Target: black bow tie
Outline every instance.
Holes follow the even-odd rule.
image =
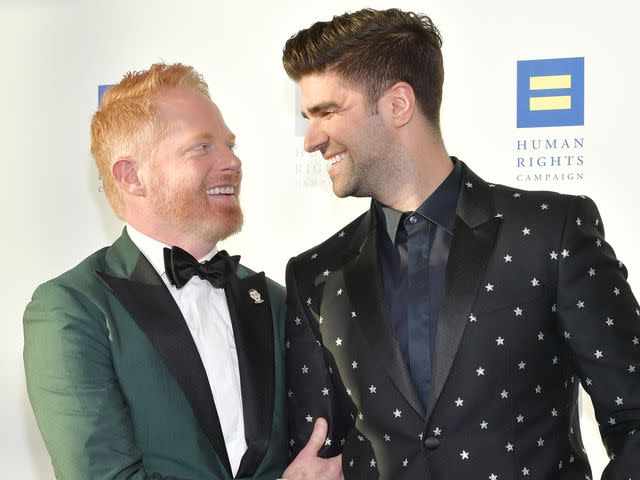
[[[241,256],[229,256],[226,251],[220,251],[210,260],[200,263],[192,256],[187,252],[180,248],[175,246],[170,249],[164,247],[164,254],[165,270],[169,281],[178,288],[181,288],[195,275],[204,280],[208,280],[215,288],[223,288],[235,272]]]

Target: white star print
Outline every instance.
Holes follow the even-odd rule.
[[[577,218],[576,221],[577,226],[581,226],[581,222],[582,223],[580,218]]]
[[[404,467],[407,467],[408,465],[408,459],[405,458],[402,463],[403,468]]]
[[[493,291],[494,285],[490,283],[488,283],[485,287],[486,291],[489,292],[489,291]]]
[[[301,372],[305,374],[308,373],[309,369],[306,365],[304,365],[301,370],[303,371]]]
[[[538,394],[540,394],[542,389],[543,388],[539,385],[538,384],[535,388],[535,392]]]
[[[558,413],[556,409],[554,407],[551,412],[552,416],[557,417],[558,415]]]
[[[506,255],[505,255],[504,259],[505,263],[510,262],[512,262],[512,256],[508,254]]]
[[[337,346],[341,346],[342,344],[342,339],[339,337],[338,337],[335,342]]]
[[[546,210],[548,209],[548,205],[544,203],[540,205],[541,210]]]
[[[489,477],[489,480],[498,480],[498,476],[496,474],[492,473],[491,473]]]
[[[464,449],[460,454],[462,460],[468,460],[469,458],[469,452],[466,452]]]
[[[523,423],[524,419],[524,416],[521,414],[520,414],[516,417],[517,423]]]
[[[505,390],[503,390],[500,394],[502,399],[507,399],[508,397],[508,392]]]
[[[287,392],[288,398],[290,398],[294,395],[293,394],[292,390],[290,390]]]
[[[599,359],[603,357],[603,355],[602,351],[598,350],[597,349],[594,353],[594,356]]]
[[[585,384],[588,386],[592,385],[592,380],[590,378],[586,378],[585,380]]]
[[[306,301],[307,305],[311,305],[312,301],[311,298],[308,298]]]
[[[498,213],[494,216],[497,218],[503,218],[503,214],[502,213]]]
[[[538,334],[538,338],[540,341],[544,340],[544,334],[543,332],[539,332]]]
[[[564,331],[563,334],[565,339],[570,339],[570,333],[568,331]]]
[[[376,393],[377,389],[377,387],[372,384],[369,388],[370,393],[372,393],[372,394]]]
[[[327,396],[329,393],[329,389],[325,387],[321,390],[321,391],[323,395],[323,396]]]
[[[459,396],[458,399],[455,401],[456,407],[461,407],[463,404],[464,400],[462,400]]]
[[[351,397],[352,393],[350,388],[347,388],[346,391],[349,397],[350,395]]]
[[[357,316],[355,311],[352,311],[351,313],[351,317],[354,318]]]
[[[555,251],[551,251],[549,255],[550,255],[551,259],[556,260],[558,259],[558,255]]]
[[[330,272],[329,270],[325,270],[323,273],[323,276],[328,276]]]
[[[629,365],[628,372],[631,373],[635,373],[636,369],[637,368],[633,365]]]
[[[294,321],[297,324],[295,325],[300,325],[301,323],[301,319],[298,317],[296,317]]]
[[[474,322],[478,319],[473,315],[475,314],[470,314],[469,316],[469,320],[470,322]]]
[[[442,430],[438,427],[437,427],[433,430],[434,436],[440,436],[442,432]],[[420,436],[420,439],[422,439],[422,436]]]
[[[529,474],[529,469],[525,467],[522,470],[523,476],[528,476]]]
[[[576,303],[576,305],[580,310],[580,308],[584,308],[585,306],[584,301],[580,300]]]
[[[544,441],[541,437],[537,442],[539,447],[542,447],[544,445]]]
[[[519,369],[521,370],[525,369],[526,363],[523,361],[521,361],[518,365]]]
[[[473,184],[470,182],[466,182],[466,184],[464,184],[468,187],[466,188],[473,188]]]
[[[395,418],[400,418],[402,413],[399,409],[395,408],[397,409],[393,412]]]
[[[488,424],[487,422],[483,420],[480,425],[481,427],[481,429],[486,429],[488,428]]]
[[[480,367],[478,367],[478,369],[476,371],[478,376],[484,375],[484,370],[485,372],[484,368]]]
[[[609,326],[613,326],[614,324],[614,320],[608,317],[607,318],[605,323]]]
[[[330,446],[332,441],[330,438],[327,438],[324,443],[326,447],[327,446]]]
[[[614,418],[610,417],[608,421],[608,422],[610,425],[614,425],[616,424],[616,420]]]
[[[637,336],[633,338],[632,341],[634,345],[638,345],[640,342],[640,340]]]
[[[564,249],[563,250],[561,253],[562,257],[565,258],[569,256],[570,254],[570,252],[568,250]]]
[[[340,288],[337,292],[337,294],[338,296],[342,294],[343,290],[341,289]]]
[[[602,243],[600,239],[597,239],[596,242],[596,246],[599,247],[603,244]]]
[[[315,252],[311,257],[311,259],[316,259],[318,256],[317,252],[316,254]]]
[[[613,293],[614,291],[614,293],[616,296],[620,295],[620,290],[616,287],[615,286]]]
[[[623,404],[623,400],[622,398],[618,396],[615,401],[616,405],[618,405],[619,406]]]
[[[320,324],[322,324],[324,319],[322,318],[324,317],[320,316],[318,322]]]
[[[504,339],[501,337],[499,337],[495,340],[498,346],[503,346],[504,344]]]
[[[530,235],[531,230],[527,227],[524,227],[522,231],[523,235],[526,236],[526,235]]]
[[[540,283],[538,279],[534,277],[531,281],[532,286],[539,286],[540,284]]]
[[[596,272],[594,268],[590,268],[588,273],[590,277],[591,276],[595,276]]]
[[[353,360],[352,364],[351,364],[353,369],[357,369],[358,365],[358,362],[354,361]]]
[[[514,450],[514,446],[510,443],[508,443],[505,448],[506,448],[506,450],[510,452]]]
[[[354,465],[354,461],[352,458],[349,463],[349,466],[352,468]]]
[[[338,236],[341,238],[345,236],[345,232],[343,231],[341,231]]]
[[[521,195],[521,194],[516,192],[516,193],[513,194],[513,197],[516,198],[520,197]]]
[[[552,360],[552,362],[555,366],[558,362],[558,357],[556,356],[554,356]]]
[[[364,413],[360,412],[358,414],[358,419],[362,421],[364,418],[363,414]]]
[[[373,468],[376,466],[376,462],[375,459],[371,459],[370,462],[370,467]]]
[[[523,310],[519,307],[517,307],[517,308],[513,310],[515,314],[515,316],[522,316]]]
[[[391,438],[388,434],[384,434],[384,437],[385,441],[390,442]]]
[[[311,423],[313,421],[313,417],[312,417],[308,414],[305,418],[308,423]]]

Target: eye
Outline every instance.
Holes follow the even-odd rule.
[[[229,144],[228,147],[232,152],[235,152],[237,149],[237,144],[235,143],[231,143],[233,144]]]

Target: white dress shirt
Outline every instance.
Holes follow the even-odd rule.
[[[237,473],[241,459],[247,449],[245,437],[239,369],[235,341],[228,306],[224,289],[214,288],[210,282],[195,276],[179,289],[170,283],[165,272],[163,250],[167,246],[139,232],[127,224],[127,231],[132,241],[146,257],[163,280],[185,319],[199,353],[206,372],[218,415],[233,475]],[[217,253],[217,246],[208,254],[197,261],[202,262],[211,258]]]

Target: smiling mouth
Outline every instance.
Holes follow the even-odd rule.
[[[342,152],[327,158],[327,159],[329,163],[328,169],[333,167],[339,163],[345,158],[346,154],[346,152]]]
[[[231,186],[223,186],[221,187],[213,187],[206,190],[207,195],[233,195],[235,192],[235,187]]]

